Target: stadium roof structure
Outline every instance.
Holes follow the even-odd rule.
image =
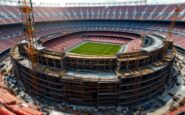
[[[97,3],[99,2],[85,3],[86,2],[82,3],[65,3],[65,6],[68,7],[76,7],[91,6],[118,6],[133,5],[146,5],[147,4],[147,0],[136,0],[138,1],[133,1],[119,2],[101,2]]]
[[[92,7],[99,6],[107,6],[105,7],[112,6],[128,6],[143,5],[158,5],[162,3],[149,3],[148,0],[135,0],[133,1],[117,2],[64,2],[64,4],[60,3],[61,2],[56,3],[52,2],[54,3],[40,2],[34,1],[32,2],[33,6],[44,7],[90,7],[94,6]],[[0,0],[0,5],[16,6],[19,6],[19,0]],[[177,4],[179,3],[169,3],[172,4]],[[179,4],[180,4],[184,3],[182,2],[180,3]],[[185,4],[185,1],[184,2]]]

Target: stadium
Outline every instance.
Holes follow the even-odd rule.
[[[152,115],[161,115],[166,114],[172,115],[183,114],[185,103],[185,82],[184,66],[185,42],[185,3],[175,4],[149,4],[145,1],[105,3],[68,3],[64,6],[50,5],[49,6],[35,5],[30,2],[19,1],[16,5],[12,3],[0,5],[0,68],[1,72],[0,77],[0,114],[11,115],[40,115],[44,114],[59,115],[56,113],[65,114],[73,114],[77,115],[84,114],[94,115],[109,114],[127,115],[136,114],[140,115],[149,113]]]

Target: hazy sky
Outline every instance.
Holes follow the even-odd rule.
[[[92,2],[121,2],[134,1],[138,1],[136,0],[32,0],[33,2],[40,3],[60,3],[61,4],[68,3],[73,2],[71,3],[80,2],[80,3],[85,2],[89,3]],[[156,3],[160,4],[173,3],[180,3],[184,2],[185,4],[185,0],[148,0],[148,3],[154,3],[152,4]]]

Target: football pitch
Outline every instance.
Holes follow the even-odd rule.
[[[122,45],[115,44],[109,43],[104,43],[90,42],[87,42],[83,43],[78,46],[73,48],[68,51],[70,53],[85,55],[89,55],[102,56],[113,56],[117,53],[119,52],[122,47]]]

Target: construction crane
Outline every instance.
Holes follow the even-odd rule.
[[[176,21],[181,9],[180,10],[180,6],[177,5],[174,11],[174,12],[171,17],[171,22],[168,28],[166,38],[164,42],[164,51],[163,49],[164,53],[163,51],[163,58],[166,54],[167,52],[167,48],[168,49],[170,45],[171,47],[173,43],[172,42],[173,29],[175,28]],[[176,52],[175,46],[173,49],[174,49],[174,52]]]
[[[36,81],[36,75],[35,71],[37,67],[37,52],[35,48],[36,46],[35,41],[36,43],[36,38],[34,32],[34,26],[33,28],[34,22],[33,10],[32,1],[30,0],[19,0],[19,5],[21,13],[22,19],[24,30],[24,35],[25,39],[27,42],[28,43],[27,50],[26,50],[29,61],[30,66],[32,69],[31,77],[32,81],[32,90],[36,91],[35,89],[37,88]]]
[[[173,33],[174,32],[172,32],[175,27],[176,21],[181,9],[180,10],[180,6],[177,5],[173,14],[172,13],[171,21],[170,25],[169,25],[167,33],[166,40],[171,41]]]

